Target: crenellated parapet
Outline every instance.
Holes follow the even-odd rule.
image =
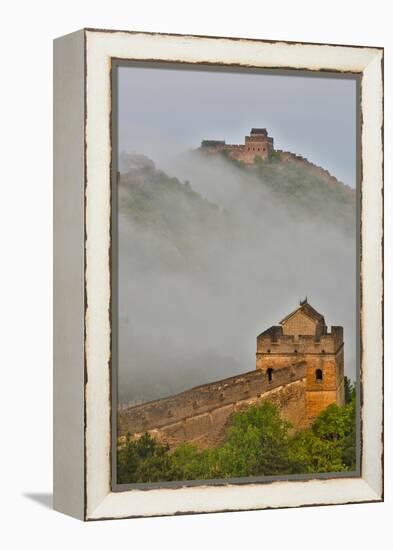
[[[268,399],[279,406],[285,416],[295,425],[302,425],[305,421],[305,388],[306,370],[303,364],[292,367],[277,369],[273,376],[258,370],[192,388],[176,395],[120,410],[118,417],[118,436],[124,436],[128,433],[136,437],[147,432],[173,445],[186,441],[209,443],[216,442],[222,437],[223,431],[232,414],[259,402]]]
[[[342,327],[336,326],[332,326],[330,332],[326,331],[315,335],[302,335],[284,334],[283,326],[273,326],[261,334],[257,338],[257,353],[275,354],[276,353],[280,354],[284,353],[295,354],[324,353],[328,354],[335,353],[340,349],[343,344],[343,331]]]

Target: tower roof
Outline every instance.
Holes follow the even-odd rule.
[[[306,315],[315,321],[324,321],[324,317],[311,306],[308,302],[307,297],[305,299],[300,301],[299,307],[294,310],[280,321],[280,325],[284,323],[297,313],[301,311]]]
[[[252,128],[250,134],[251,135],[262,135],[267,136],[267,130],[264,128]]]

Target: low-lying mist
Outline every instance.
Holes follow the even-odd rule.
[[[143,156],[122,155],[120,160],[119,207],[119,399],[121,403],[134,403],[163,397],[193,386],[255,369],[256,336],[270,326],[276,324],[306,296],[310,304],[325,316],[326,324],[343,325],[345,344],[345,373],[354,380],[356,371],[356,263],[355,200],[339,187],[325,192],[326,183],[307,181],[307,174],[297,170],[293,185],[287,186],[289,166],[242,168],[228,159],[187,153],[164,163],[165,173]]]

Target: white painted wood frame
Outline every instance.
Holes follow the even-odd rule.
[[[54,507],[60,511],[84,520],[287,507],[379,501],[383,499],[383,265],[382,247],[383,233],[383,50],[379,48],[279,42],[213,37],[171,35],[86,29],[55,40],[54,101],[55,268],[54,449]],[[203,63],[247,67],[361,73],[361,360],[362,403],[361,412],[361,477],[214,486],[199,485],[178,488],[138,489],[115,492],[111,491],[110,317],[111,107],[111,64],[113,59]]]

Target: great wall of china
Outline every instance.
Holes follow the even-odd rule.
[[[225,433],[225,429],[232,414],[255,404],[268,400],[278,406],[283,416],[299,428],[306,420],[306,409],[305,386],[306,370],[303,364],[295,368],[287,367],[277,369],[273,380],[260,370],[250,372],[193,388],[173,396],[129,408],[119,414],[119,435],[123,436],[130,433],[137,437],[146,432],[173,446],[186,441],[195,443],[202,447],[214,445],[221,441]]]
[[[283,418],[289,420],[296,429],[309,425],[315,417],[331,403],[344,404],[344,347],[342,327],[332,327],[329,333],[323,316],[303,300],[297,309],[285,317],[278,326],[271,327],[257,336],[256,370],[192,388],[173,396],[118,410],[118,435],[121,439],[128,434],[136,438],[147,432],[173,447],[184,442],[190,442],[202,447],[215,445],[223,440],[228,425],[233,414],[255,404],[268,400],[278,407]]]
[[[329,171],[313,163],[303,156],[287,151],[274,148],[274,140],[268,134],[266,128],[252,128],[249,135],[245,137],[244,144],[228,144],[223,140],[203,140],[198,151],[208,155],[216,155],[225,152],[232,158],[239,161],[248,166],[255,164],[257,157],[263,160],[268,159],[273,153],[278,160],[284,163],[293,163],[297,165],[307,167],[310,172],[329,185],[334,186],[340,182],[335,176],[331,175]],[[352,195],[354,191],[348,186],[343,184]]]

